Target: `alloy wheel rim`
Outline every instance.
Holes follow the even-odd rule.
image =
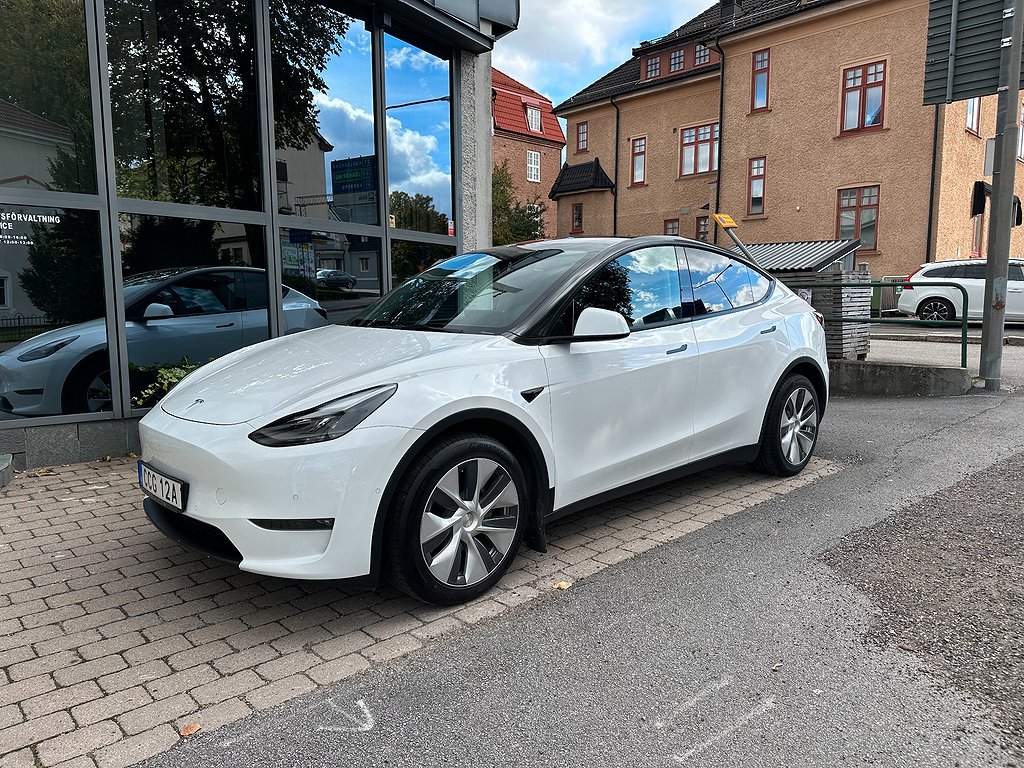
[[[923,306],[921,313],[924,320],[946,320],[948,317],[948,309],[944,304],[937,302],[928,302]]]
[[[818,418],[814,398],[811,392],[804,387],[799,387],[792,392],[787,400],[781,417],[780,432],[782,453],[790,464],[798,465],[806,460],[814,446]]]
[[[109,372],[104,372],[96,375],[91,381],[86,389],[86,404],[87,412],[93,413],[110,410],[112,405],[112,399]]]
[[[421,518],[420,527],[421,552],[428,570],[439,582],[452,587],[469,587],[486,579],[506,558],[515,539],[519,524],[519,494],[517,486],[506,468],[491,459],[475,458],[460,463],[448,470],[431,491]]]

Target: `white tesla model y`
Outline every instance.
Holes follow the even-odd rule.
[[[795,475],[811,458],[829,389],[822,320],[805,302],[752,263],[704,243],[669,236],[634,239],[568,239],[488,249],[451,258],[406,281],[346,325],[325,327],[250,346],[209,363],[186,378],[141,421],[142,455],[138,472],[146,511],[154,525],[181,544],[260,574],[307,579],[390,578],[398,587],[429,602],[448,604],[470,600],[499,581],[523,541],[543,550],[545,523],[595,502],[725,461],[749,461],[775,475]]]

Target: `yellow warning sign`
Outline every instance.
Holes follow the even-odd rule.
[[[719,226],[725,229],[737,228],[738,226],[731,216],[727,214],[716,213],[711,215]]]

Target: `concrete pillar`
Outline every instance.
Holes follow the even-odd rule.
[[[491,53],[476,55],[460,52],[459,100],[455,112],[461,144],[461,184],[456,196],[463,221],[456,221],[456,226],[461,234],[461,247],[465,251],[492,245],[492,209],[491,188],[493,165],[491,97]]]

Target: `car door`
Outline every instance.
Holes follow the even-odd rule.
[[[202,364],[242,347],[242,315],[236,308],[234,271],[226,270],[215,272],[186,273],[153,294],[143,304],[161,303],[171,307],[173,316],[142,318],[145,306],[140,307],[139,316],[129,321],[127,329],[129,363],[139,366],[165,366],[177,364],[184,358],[193,363]]]
[[[985,301],[986,262],[982,261],[964,265],[962,274],[958,271],[957,276],[967,292],[968,300],[968,317],[974,319],[981,319],[983,316]],[[962,295],[956,305],[962,304]],[[949,289],[958,294],[960,293],[954,289]]]
[[[619,311],[631,325],[630,335],[623,339],[551,344],[540,347],[548,370],[556,479],[555,509],[683,464],[688,458],[692,427],[692,396],[697,377],[697,359],[693,333],[686,310],[693,307],[687,284],[684,304],[676,247],[662,246],[635,250],[602,267],[577,292],[559,319],[562,333],[571,333],[580,311],[590,306]]]
[[[1018,322],[1024,321],[1024,271],[1020,263],[1011,262],[1009,266],[1007,288],[1006,319]]]
[[[742,262],[715,251],[686,247],[685,252],[693,288],[695,315],[692,325],[700,360],[699,374],[694,396],[694,433],[691,460],[699,460],[758,442],[767,404],[789,352],[790,342],[785,319],[773,309],[768,299],[772,282],[768,277]]]

